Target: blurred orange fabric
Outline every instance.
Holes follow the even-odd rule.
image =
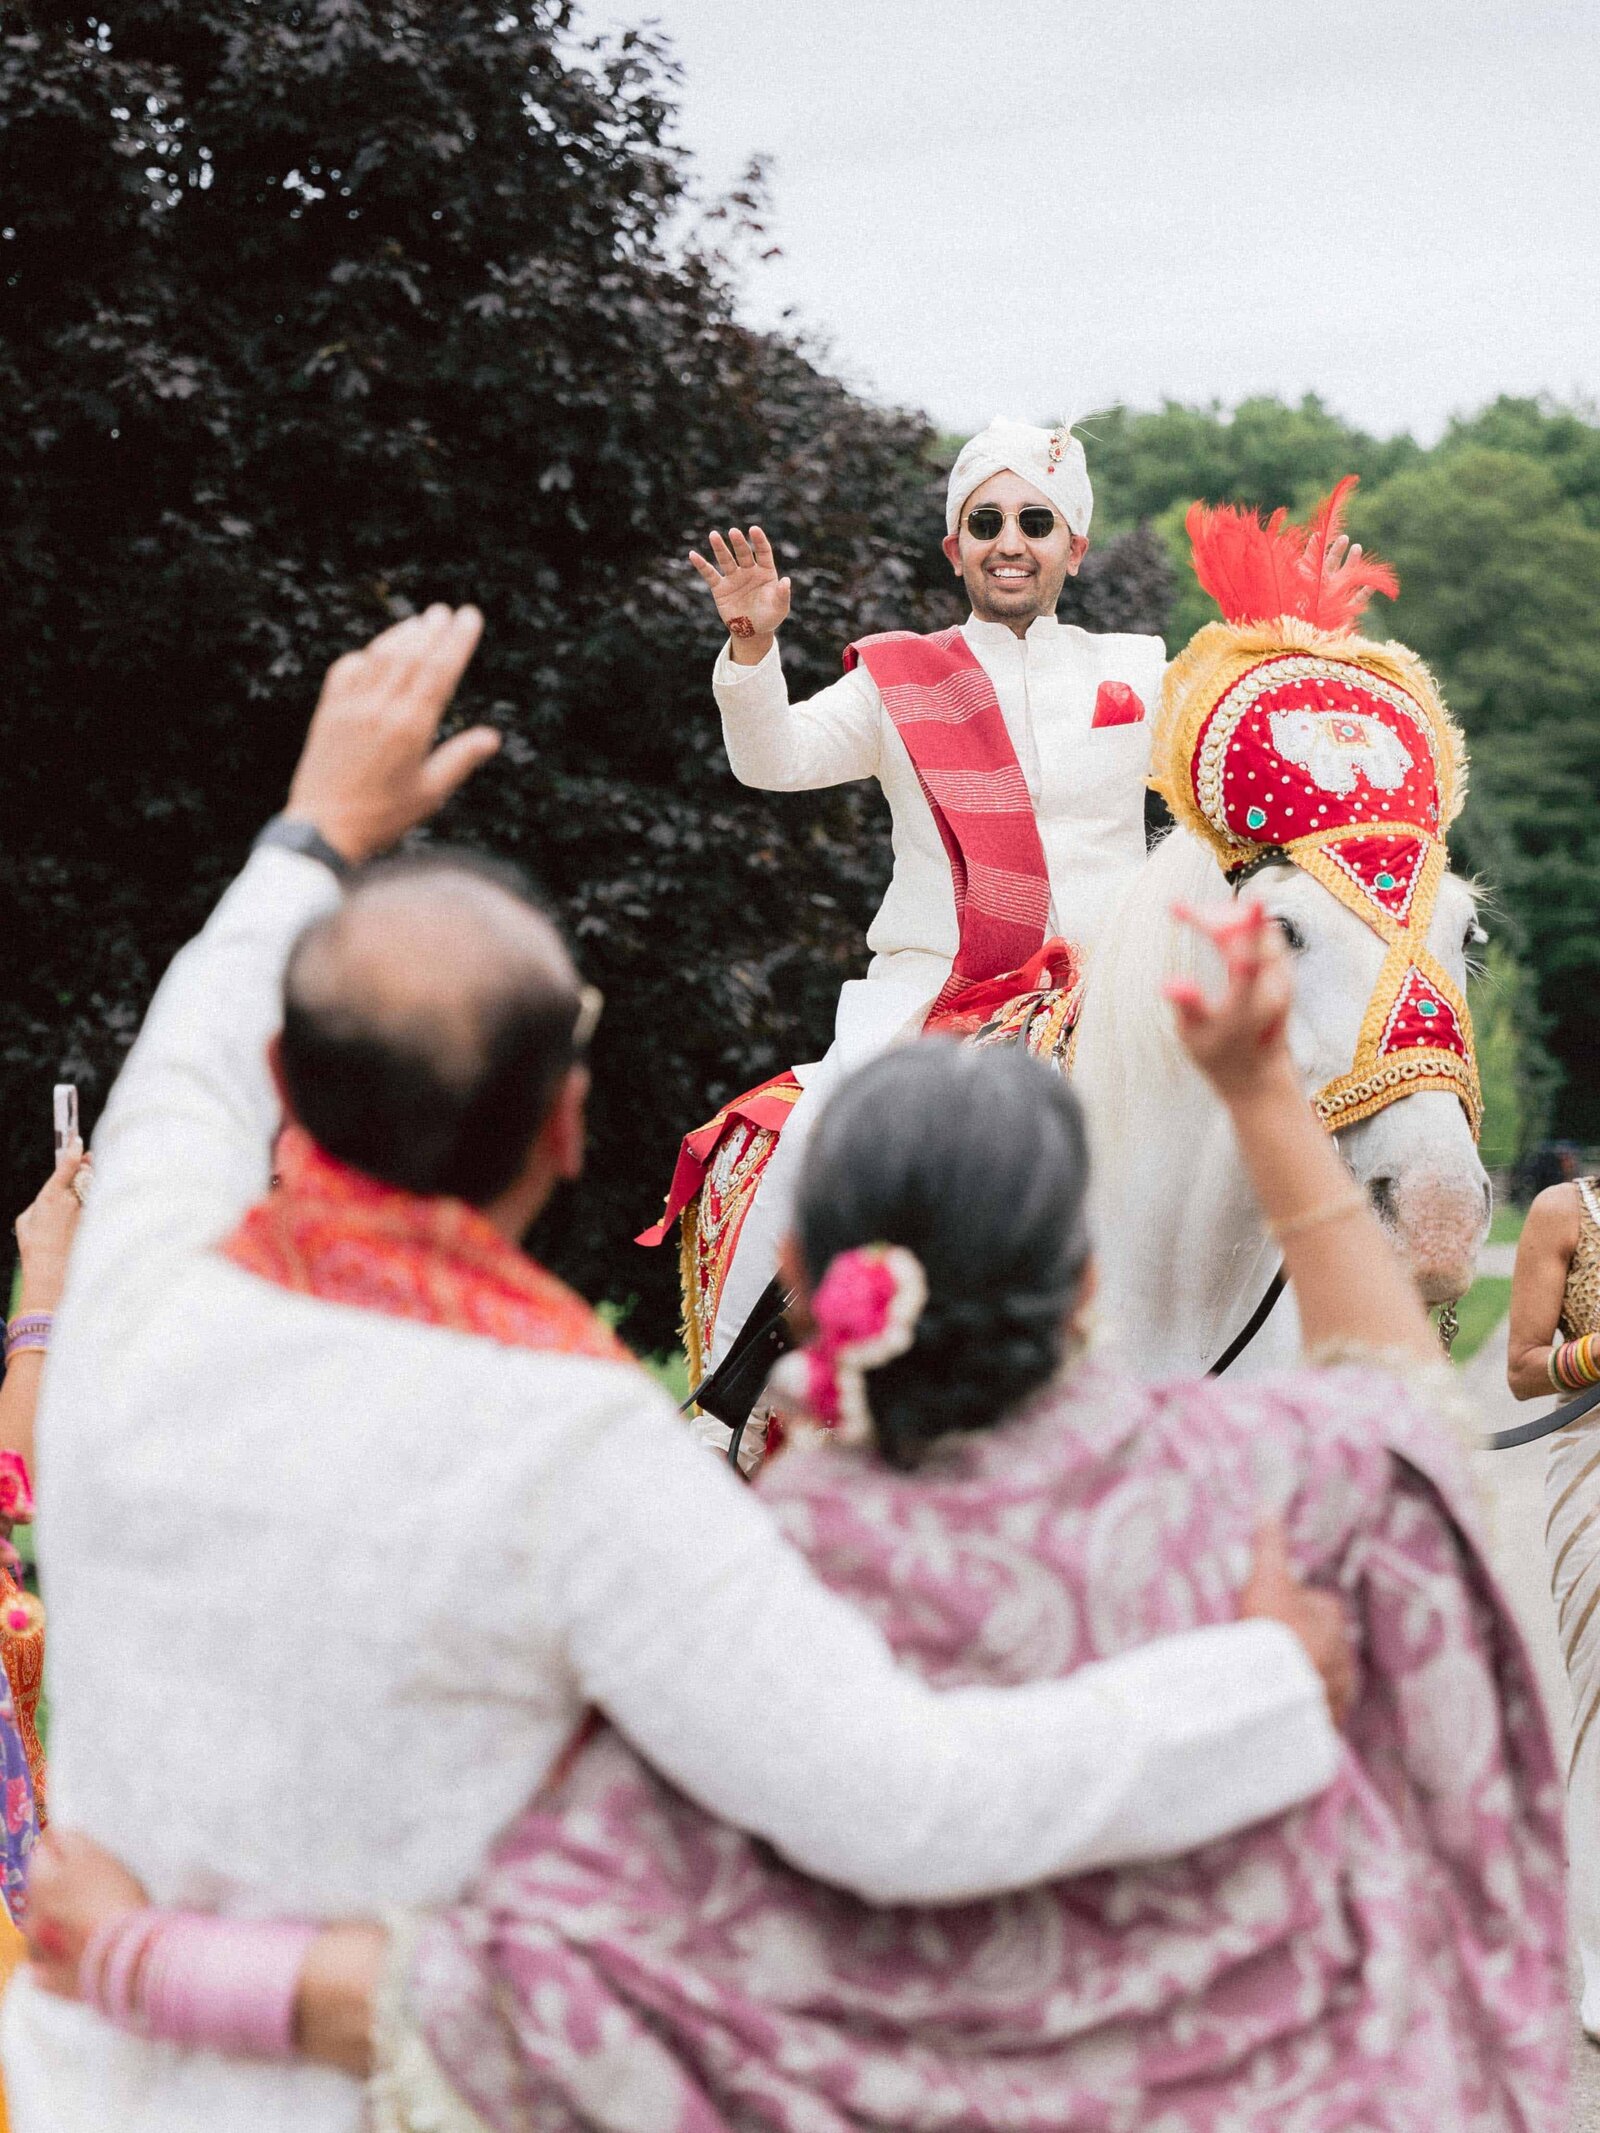
[[[2,1997],[15,1970],[26,1958],[26,1945],[20,1932],[0,1905],[0,1997]],[[9,2118],[5,2103],[3,2087],[0,2087],[0,2133],[9,2133]]]

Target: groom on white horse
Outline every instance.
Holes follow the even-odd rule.
[[[685,1142],[664,1218],[641,1242],[659,1242],[705,1184],[714,1202],[685,1246],[685,1276],[698,1287],[690,1321],[716,1325],[710,1353],[691,1362],[721,1362],[773,1276],[808,1125],[829,1089],[855,1065],[928,1027],[969,1034],[1018,1001],[1051,1015],[1058,1034],[1070,1018],[1085,957],[1143,855],[1150,726],[1166,658],[1157,636],[1090,633],[1055,618],[1062,587],[1086,554],[1093,498],[1081,445],[1064,425],[1051,431],[999,418],[961,450],[948,483],[944,552],[972,602],[965,624],[927,636],[890,632],[847,647],[844,678],[803,703],[790,704],[776,642],[791,599],[762,529],[711,535],[712,559],[690,555],[730,633],[712,676],[730,762],[741,783],[769,790],[813,789],[875,775],[891,805],[894,875],[866,940],[874,956],[865,979],[845,984],[827,1057],[742,1096]]]

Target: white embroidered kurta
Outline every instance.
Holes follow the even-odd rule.
[[[822,1063],[798,1068],[807,1095],[796,1106],[750,1210],[723,1298],[711,1355],[720,1361],[774,1269],[777,1244],[789,1217],[800,1151],[820,1101],[844,1073],[916,1031],[952,969],[959,925],[949,860],[911,761],[864,664],[801,704],[790,704],[776,644],[757,666],[738,667],[725,646],[713,676],[730,766],[742,784],[769,790],[802,790],[876,776],[890,805],[894,873],[866,937],[873,956],[867,976],[842,987],[832,1047]],[[1145,856],[1144,795],[1165,656],[1161,638],[1139,634],[1096,634],[1041,616],[1020,639],[1008,626],[969,617],[962,635],[992,682],[1033,803],[1051,885],[1050,927],[1090,955],[1103,927]],[[1127,683],[1146,706],[1144,721],[1096,728],[1092,724],[1098,687],[1105,680]]]
[[[1270,1622],[1197,1632],[1041,1689],[936,1696],[893,1665],[877,1630],[818,1585],[752,1494],[692,1442],[667,1399],[630,1365],[533,1353],[288,1292],[236,1268],[213,1249],[265,1189],[277,1110],[264,1060],[292,939],[338,892],[313,860],[260,852],[165,980],[96,1136],[97,1185],[82,1225],[41,1405],[39,1542],[50,1621],[52,1809],[123,1856],[159,1901],[243,1914],[350,1916],[453,1899],[594,1701],[680,1786],[815,1872],[883,1900],[943,1900],[1092,1865],[1186,1848],[1312,1794],[1332,1776],[1337,1748],[1316,1678],[1295,1639]],[[356,2133],[361,2087],[326,2068],[250,2066],[141,2042],[22,1979],[3,2010],[4,2067],[16,2133]]]

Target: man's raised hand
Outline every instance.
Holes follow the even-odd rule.
[[[790,609],[790,579],[779,576],[770,541],[760,527],[752,524],[748,537],[736,527],[725,538],[713,530],[709,540],[714,562],[692,550],[688,561],[711,590],[720,618],[729,629],[734,661],[741,664],[754,664],[764,657]]]
[[[376,856],[433,814],[500,746],[494,729],[476,726],[436,746],[438,728],[482,633],[482,615],[473,607],[452,608],[439,604],[386,630],[362,650],[342,656],[329,670],[291,786],[286,815],[311,823],[336,850],[354,863]]]

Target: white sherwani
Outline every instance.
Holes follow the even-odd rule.
[[[726,646],[715,667],[714,688],[730,764],[740,783],[768,790],[812,789],[868,777],[878,778],[890,806],[894,867],[887,893],[866,937],[874,956],[866,977],[842,987],[832,1047],[822,1062],[797,1069],[807,1094],[794,1108],[747,1219],[722,1302],[711,1356],[720,1361],[775,1268],[777,1244],[787,1224],[803,1141],[825,1093],[850,1069],[916,1032],[951,970],[958,943],[957,911],[948,856],[908,754],[864,664],[801,704],[790,704],[776,644],[756,667],[736,666]],[[1089,951],[1145,854],[1144,793],[1165,654],[1157,636],[1094,633],[1041,616],[1021,639],[1008,627],[971,616],[962,634],[992,682],[1033,803],[1051,884],[1050,929]],[[1094,728],[1092,724],[1098,688],[1104,680],[1126,682],[1146,705],[1143,722]]]
[[[265,1189],[276,1108],[264,1060],[290,943],[338,891],[315,861],[270,849],[258,854],[165,980],[96,1136],[97,1175],[56,1334],[40,1417],[40,1545],[50,1617],[53,1805],[62,1825],[84,1829],[126,1859],[158,1900],[241,1914],[346,1916],[448,1901],[461,1891],[593,1700],[678,1784],[815,1872],[885,1901],[940,1900],[1068,1870],[1186,1848],[1308,1796],[1329,1779],[1338,1752],[1317,1681],[1294,1638],[1270,1622],[1200,1631],[1041,1688],[935,1695],[895,1666],[875,1629],[818,1585],[749,1491],[691,1441],[667,1399],[630,1365],[529,1352],[288,1292],[236,1268],[213,1249]],[[4,2067],[16,2133],[356,2133],[361,2087],[330,2069],[239,2064],[138,2041],[22,1978],[3,2011]]]

